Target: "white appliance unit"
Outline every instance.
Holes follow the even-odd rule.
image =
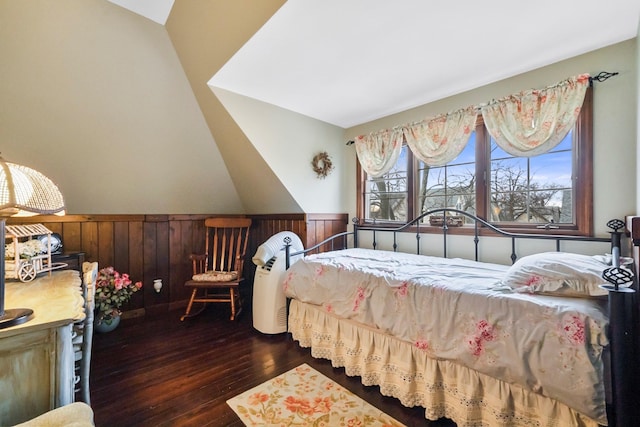
[[[253,327],[264,334],[276,334],[286,332],[287,328],[287,317],[286,298],[283,291],[282,284],[284,278],[286,261],[285,251],[281,250],[263,265],[256,267],[253,289]]]
[[[304,250],[301,240],[296,234],[290,231],[283,231],[275,234],[257,248],[256,252],[252,259],[253,263],[257,266],[254,279],[253,292],[253,325],[255,329],[266,334],[274,334],[286,332],[287,328],[287,304],[282,285],[285,276],[286,260],[285,241],[290,243],[290,253],[297,253]],[[303,255],[299,254],[291,259],[291,264]]]

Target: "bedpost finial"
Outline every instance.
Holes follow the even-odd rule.
[[[620,286],[633,281],[634,276],[633,272],[625,268],[617,267],[612,267],[604,270],[602,274],[602,278],[613,285],[617,291],[619,286]]]
[[[614,230],[614,232],[618,232],[618,230],[624,228],[625,224],[623,220],[617,219],[613,219],[608,221],[606,225],[610,228]]]

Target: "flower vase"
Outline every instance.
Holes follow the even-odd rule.
[[[120,315],[113,315],[110,320],[104,320],[102,315],[97,315],[95,321],[94,330],[99,333],[105,333],[113,331],[119,325],[120,321]]]

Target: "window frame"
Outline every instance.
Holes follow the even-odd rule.
[[[575,192],[573,204],[575,222],[571,224],[556,224],[558,228],[549,229],[554,234],[593,236],[593,91],[590,86],[586,92],[580,114],[574,127],[573,166],[572,186]],[[490,157],[489,149],[491,136],[484,125],[481,114],[476,123],[476,178],[476,215],[484,220],[488,219],[489,199],[488,176]],[[365,220],[366,197],[365,192],[367,175],[356,159],[356,168],[357,216],[362,224],[381,227],[397,226],[405,222],[396,221]],[[408,149],[407,182],[407,222],[414,220],[416,216],[415,207],[420,195],[416,194],[418,162],[414,155]],[[537,228],[540,224],[503,222],[490,222],[498,227],[508,231],[533,233],[538,234],[549,233],[549,230]],[[473,232],[473,226],[449,227],[448,233],[467,234]],[[420,230],[428,232],[440,232],[441,227],[421,223]]]

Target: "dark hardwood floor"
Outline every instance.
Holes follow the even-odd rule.
[[[333,368],[328,360],[311,358],[309,349],[302,348],[286,334],[264,335],[253,329],[251,314],[246,308],[237,321],[228,321],[229,309],[222,305],[212,305],[200,316],[180,322],[179,317],[183,312],[171,312],[161,317],[123,320],[115,331],[105,334],[95,334],[92,360],[91,393],[96,425],[100,427],[125,426],[243,426],[239,419],[226,403],[228,399],[265,381],[304,363],[309,365],[408,426],[455,427],[450,421],[431,422],[425,419],[423,408],[404,408],[397,399],[381,396],[378,387],[368,387],[361,385],[359,377],[347,377],[342,368]]]

